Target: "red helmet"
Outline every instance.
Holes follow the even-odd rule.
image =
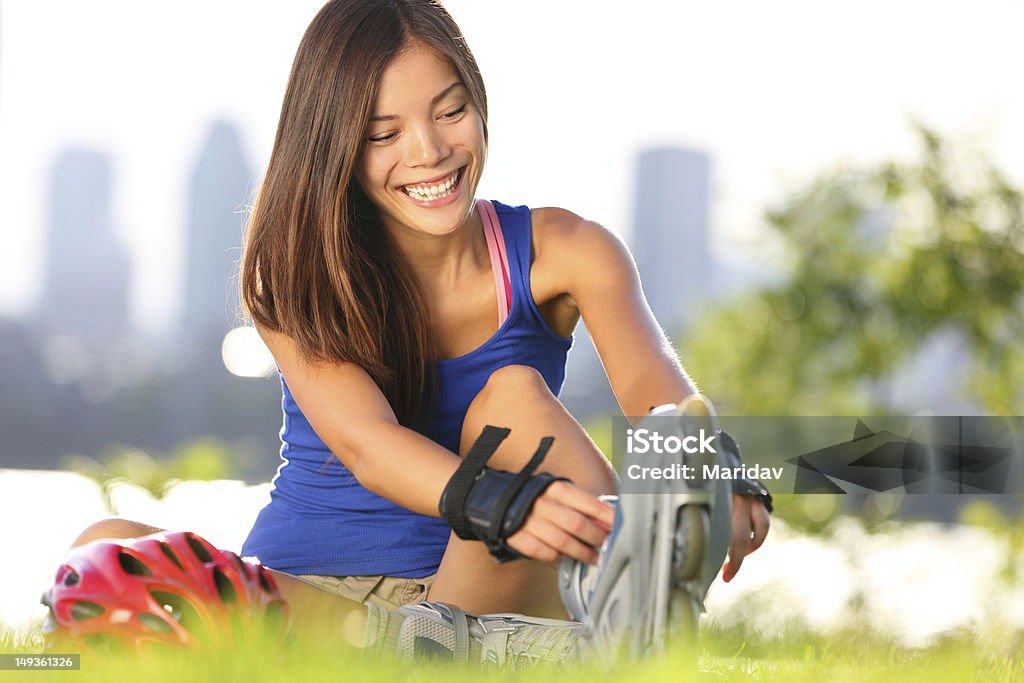
[[[286,605],[271,574],[261,565],[245,562],[233,552],[218,550],[197,534],[186,532],[163,532],[133,539],[100,539],[73,549],[57,572],[55,584],[41,599],[51,609],[43,628],[51,645],[68,638],[95,646],[119,643],[133,649],[145,644],[192,645],[199,641],[224,642],[242,640],[266,624],[281,635],[286,627]]]

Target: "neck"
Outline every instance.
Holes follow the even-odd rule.
[[[479,214],[475,209],[456,230],[444,235],[431,235],[400,225],[385,225],[392,242],[412,269],[420,283],[429,291],[448,289],[468,274],[477,272],[481,266],[490,267],[482,224]]]

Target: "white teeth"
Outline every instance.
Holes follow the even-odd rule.
[[[438,185],[423,187],[416,187],[404,186],[402,189],[411,197],[422,200],[431,200],[445,197],[450,195],[456,186],[461,175],[462,170],[460,169],[455,172],[444,182]]]

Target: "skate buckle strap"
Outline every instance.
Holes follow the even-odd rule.
[[[520,628],[500,618],[485,618],[477,616],[477,621],[483,631],[482,646],[482,662],[496,664],[502,667],[506,661],[509,636]]]
[[[442,603],[447,607],[451,614],[455,633],[455,647],[453,653],[453,661],[459,663],[468,663],[470,654],[470,644],[469,619],[465,612],[455,605],[448,603]]]

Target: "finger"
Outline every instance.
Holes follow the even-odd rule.
[[[615,509],[613,505],[586,491],[568,482],[557,482],[552,485],[554,495],[561,504],[574,509],[592,519],[597,521],[609,531],[614,523]]]
[[[728,553],[729,560],[723,573],[724,581],[729,582],[738,572],[749,547],[751,533],[749,503],[743,496],[734,496],[733,525],[731,541]]]
[[[565,505],[561,501],[555,500],[550,497],[541,497],[534,506],[535,516],[546,521],[555,527],[571,535],[586,544],[594,548],[600,547],[609,532],[599,521],[586,516],[574,509]]]
[[[548,490],[561,504],[575,509],[591,518],[599,521],[610,530],[614,522],[615,508],[611,503],[601,500],[596,496],[566,481],[558,481],[551,484]]]
[[[594,548],[599,548],[607,536],[610,530],[597,521],[569,507],[560,504],[551,508],[546,519],[561,529],[567,532],[584,543]]]
[[[767,536],[770,526],[770,517],[768,512],[763,503],[759,502],[752,506],[752,511],[751,520],[753,524],[753,533],[752,544],[748,552],[752,553],[756,550],[761,547]]]
[[[588,564],[593,564],[597,562],[598,554],[594,548],[583,543],[569,533],[545,519],[534,519],[530,525],[529,532],[551,548],[555,550],[561,555],[568,556]]]
[[[558,551],[548,545],[524,528],[508,537],[506,542],[510,547],[528,558],[552,564],[556,563],[560,558]]]

